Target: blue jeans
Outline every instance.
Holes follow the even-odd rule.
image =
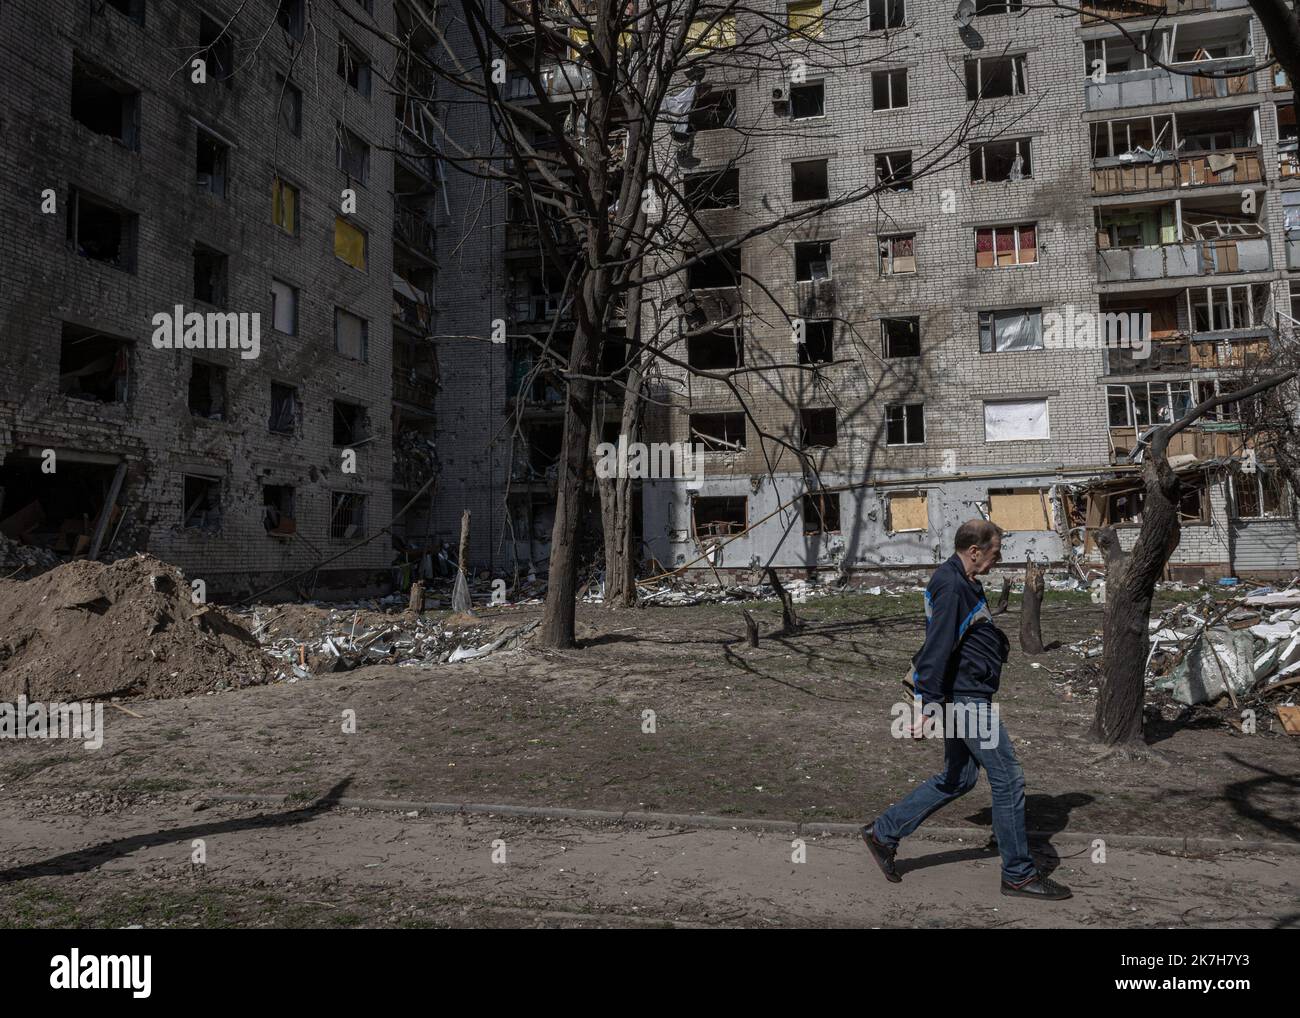
[[[996,746],[988,746],[968,728],[965,737],[955,737],[945,733],[943,770],[926,781],[888,809],[873,824],[873,835],[882,844],[896,846],[899,840],[915,831],[927,817],[975,787],[980,767],[987,772],[992,794],[992,815],[994,832],[1002,859],[1002,879],[1009,883],[1021,883],[1036,875],[1036,868],[1029,850],[1024,817],[1024,784],[1023,771],[1004,727],[999,719]],[[970,703],[980,714],[980,728],[991,731],[990,700],[958,695],[954,699],[956,703]]]

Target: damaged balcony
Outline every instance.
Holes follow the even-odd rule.
[[[692,332],[703,329],[712,329],[739,321],[742,309],[742,299],[740,285],[742,267],[740,250],[733,249],[706,255],[686,268],[686,290],[676,298],[683,315],[685,331]]]
[[[506,398],[521,412],[558,412],[563,402],[565,389],[561,364],[571,348],[573,332],[557,332],[549,337],[542,335],[514,340]]]
[[[1209,11],[1222,11],[1242,8],[1248,6],[1248,0],[1086,0],[1079,4],[1080,20],[1083,25],[1143,18],[1152,18],[1164,15],[1175,15]]]
[[[1156,115],[1091,123],[1093,164],[1091,174],[1093,195],[1108,196],[1152,191],[1264,183],[1263,152],[1259,142],[1255,108],[1238,110]]]
[[[1233,383],[1210,379],[1195,380],[1185,379],[1174,381],[1150,381],[1106,385],[1112,463],[1126,463],[1138,446],[1138,439],[1153,427],[1176,421],[1198,403],[1226,391],[1231,391]],[[1235,455],[1241,446],[1242,431],[1237,404],[1225,404],[1208,413],[1195,424],[1173,435],[1166,450],[1171,461],[1184,456],[1205,460]]]
[[[1244,95],[1256,92],[1253,69],[1255,62],[1250,33],[1251,18],[1247,15],[1206,21],[1183,21],[1129,30],[1129,34],[1094,37],[1085,39],[1085,106],[1088,111],[1127,108]],[[1159,62],[1176,68],[1169,71],[1152,60],[1152,54],[1159,54]],[[1104,67],[1104,76],[1095,73]]]
[[[1270,239],[1259,223],[1260,213],[1243,215],[1238,202],[1178,199],[1172,202],[1106,207],[1097,209],[1097,267],[1099,284],[1207,275],[1263,273],[1272,270]]]

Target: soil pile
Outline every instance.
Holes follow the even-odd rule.
[[[83,560],[70,562],[31,580],[0,581],[0,700],[11,702],[24,693],[31,700],[80,700],[113,696],[159,698],[185,696],[267,682],[275,674],[271,663],[247,629],[217,606],[193,604],[190,584],[176,567],[141,553],[109,564]]]

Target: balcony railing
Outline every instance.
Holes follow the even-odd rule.
[[[1111,159],[1095,162],[1092,171],[1092,188],[1095,195],[1122,194],[1155,190],[1264,182],[1262,150],[1256,146],[1211,152],[1198,153],[1159,162]]]
[[[1097,254],[1098,276],[1100,282],[1111,282],[1267,271],[1272,267],[1268,236],[1239,238],[1228,237],[1143,247],[1098,250]]]
[[[510,305],[513,322],[548,323],[555,320],[570,321],[573,317],[572,301],[564,303],[560,294],[538,294],[513,298]]]
[[[399,205],[396,209],[394,223],[394,232],[398,239],[409,248],[432,258],[436,252],[436,232],[433,222],[425,212]]]
[[[398,152],[409,165],[428,180],[433,182],[436,170],[431,144],[398,119],[397,123],[396,140]]]
[[[1085,85],[1086,109],[1091,110],[1126,108],[1253,93],[1255,89],[1254,75],[1249,69],[1254,66],[1254,56],[1245,55],[1205,60],[1179,65],[1186,72],[1201,70],[1220,74],[1235,70],[1243,72],[1225,77],[1203,77],[1188,73],[1177,73],[1157,68],[1108,73],[1102,82],[1087,81]]]

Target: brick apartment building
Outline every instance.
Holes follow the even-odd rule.
[[[814,474],[780,443],[761,439],[726,386],[666,368],[647,438],[707,443],[703,481],[647,480],[641,485],[643,552],[665,567],[865,571],[928,565],[946,556],[959,521],[984,513],[1005,526],[1004,560],[1064,556],[1070,525],[1114,521],[1131,544],[1138,505],[1127,457],[1145,426],[1178,416],[1278,329],[1290,335],[1300,314],[1300,187],[1292,90],[1273,72],[1242,70],[1264,63],[1268,42],[1244,0],[1110,6],[1165,62],[1220,75],[1199,79],[1152,66],[1114,24],[992,0],[976,0],[965,27],[955,21],[956,2],[889,0],[864,6],[867,22],[825,26],[850,41],[850,51],[793,83],[780,73],[710,71],[696,86],[689,142],[673,142],[681,190],[702,196],[695,209],[714,237],[736,236],[771,216],[886,179],[881,195],[745,243],[738,264],[723,258],[678,276],[645,304],[643,334],[662,328],[662,307],[680,307],[677,355],[700,367],[765,367],[740,379],[760,429],[810,453]],[[440,343],[445,384],[439,402],[444,467],[437,525],[450,532],[462,507],[490,522],[475,532],[477,558],[501,570],[546,560],[560,419],[557,387],[518,391],[531,344]],[[1171,451],[1187,469],[1183,537],[1170,568],[1187,577],[1296,569],[1294,507],[1273,473],[1240,471],[1240,438],[1227,412],[1180,436]],[[520,217],[503,194],[485,202],[479,182],[451,180],[448,190],[478,239],[441,259],[441,323],[481,337],[491,319],[506,318],[512,333],[544,334],[563,309]],[[1052,345],[1051,328],[1131,311],[1151,314],[1151,355]],[[816,0],[772,7],[802,25],[822,11]],[[555,58],[553,98],[582,78]],[[981,114],[947,157],[956,129],[979,96]],[[1080,492],[1117,469],[1119,479],[1087,501]],[[512,77],[511,96],[528,101],[528,82]],[[805,343],[792,343],[791,318],[804,320]],[[453,133],[474,128],[448,114]]]
[[[180,566],[213,594],[250,592],[332,558],[301,586],[373,591],[387,582],[395,553],[387,534],[366,544],[428,476],[434,381],[430,341],[436,188],[428,119],[419,104],[396,95],[422,87],[419,34],[400,52],[384,39],[410,37],[408,0],[332,4],[269,0],[181,3],[174,0],[26,0],[0,6],[0,116],[4,270],[0,285],[0,328],[5,348],[0,414],[4,530],[9,537],[72,554],[145,550]],[[179,307],[215,322],[220,314],[261,315],[258,355],[228,348],[158,348],[156,316]],[[428,530],[428,501],[422,499],[402,523],[414,541]]]

